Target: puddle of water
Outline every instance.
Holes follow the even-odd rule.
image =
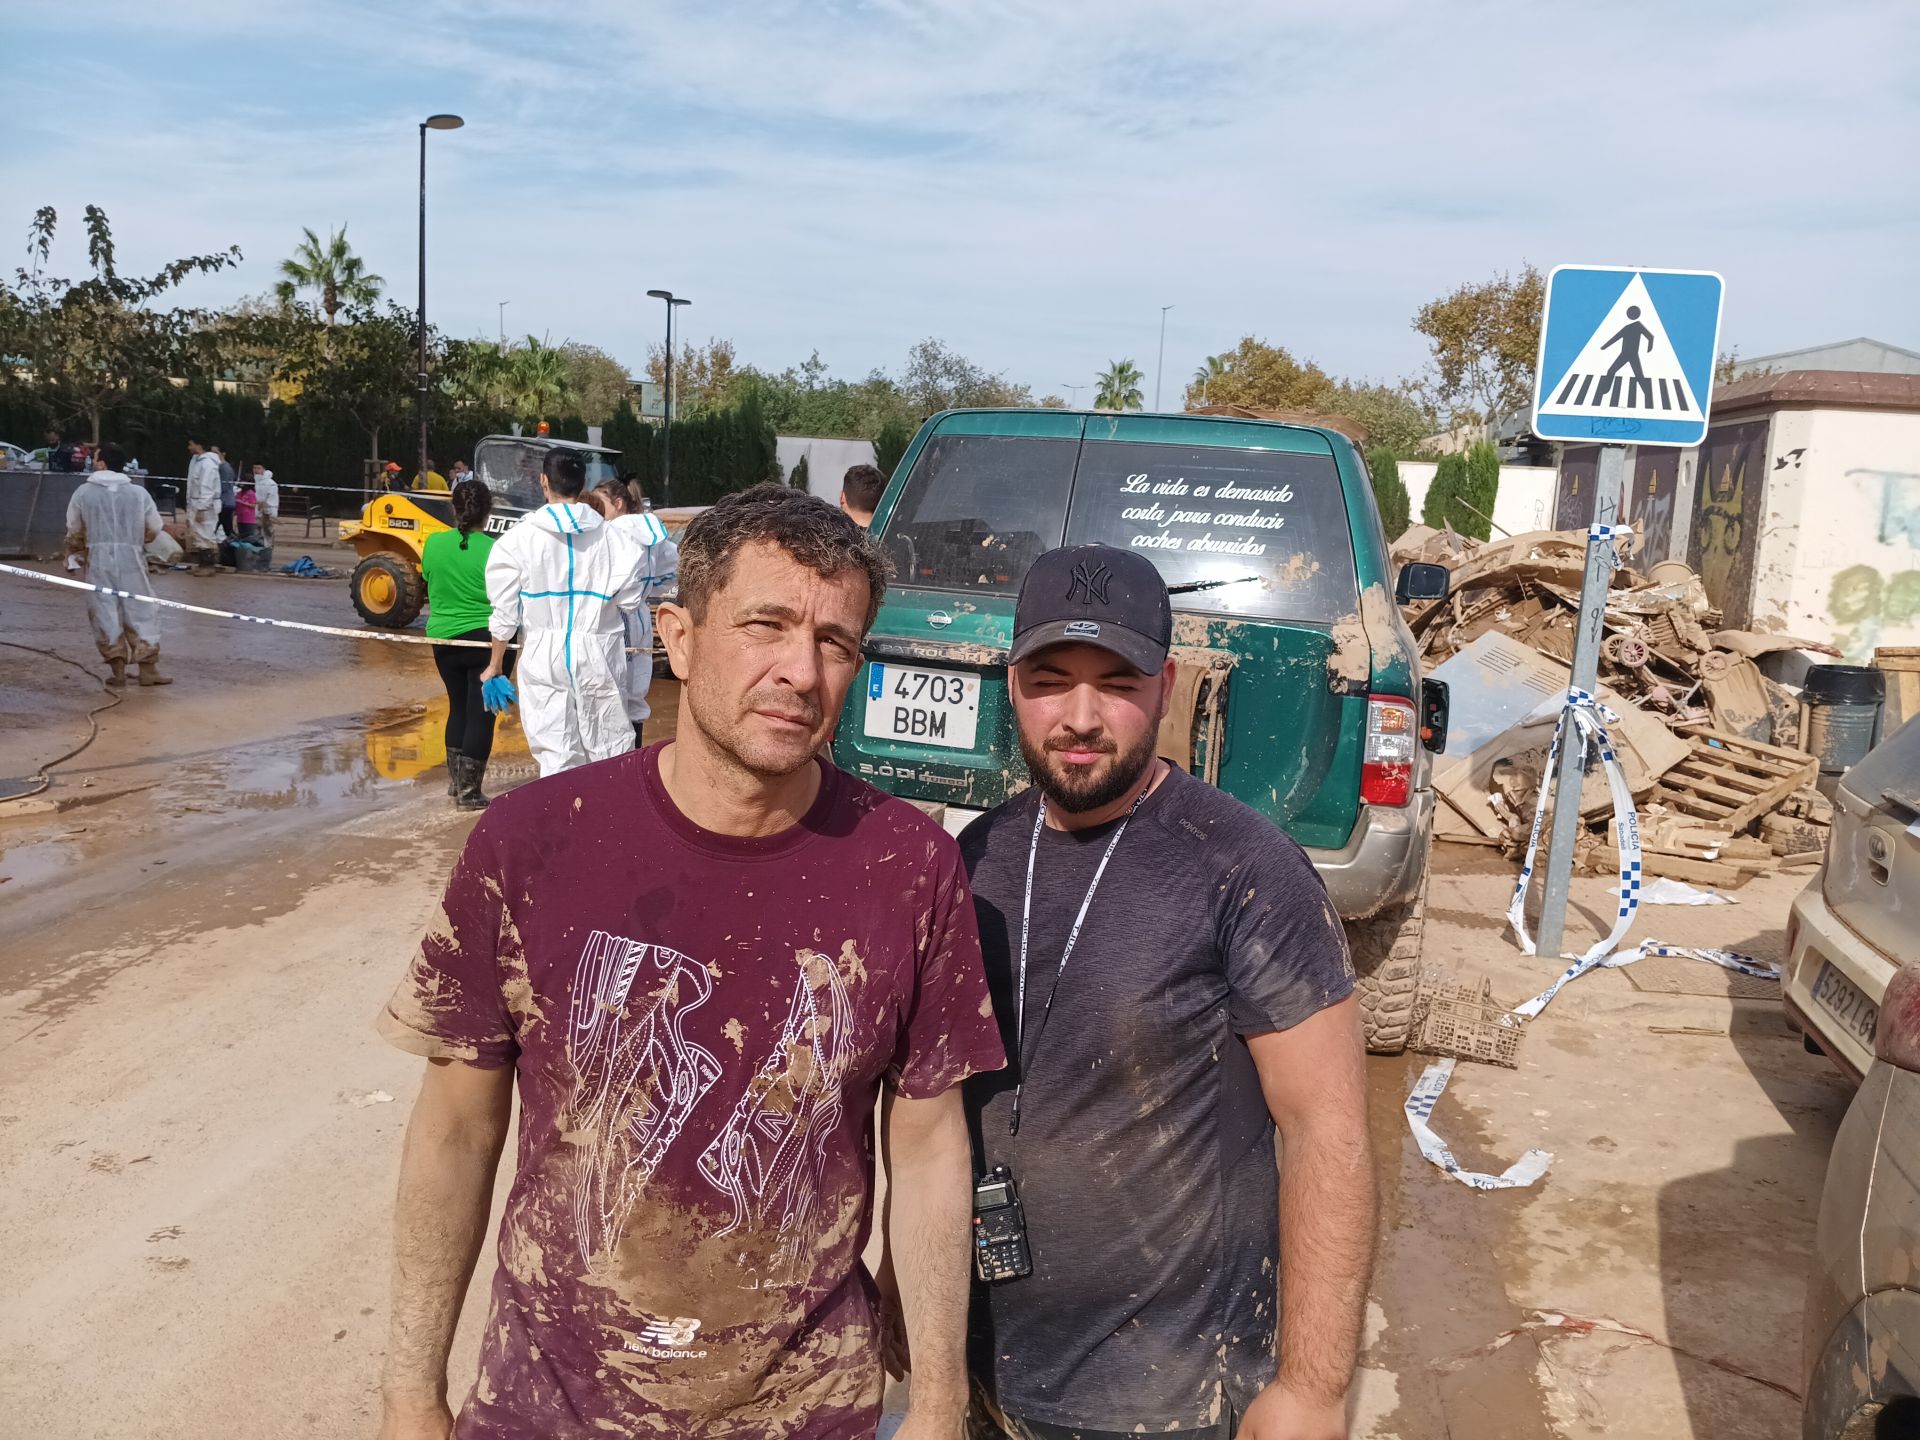
[[[447,701],[444,694],[422,704],[391,707],[327,727],[170,763],[149,789],[97,810],[83,806],[49,818],[12,845],[0,844],[0,900],[69,875],[132,841],[157,840],[140,870],[151,879],[200,826],[234,813],[310,811],[317,817],[421,783],[437,783],[444,778]],[[496,724],[495,753],[504,775],[529,765],[524,733],[511,713]],[[136,769],[116,778],[136,783],[143,778]]]

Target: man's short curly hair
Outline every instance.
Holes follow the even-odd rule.
[[[870,589],[864,630],[872,625],[884,597],[889,567],[883,554],[864,529],[837,508],[805,492],[770,482],[728,495],[694,518],[679,540],[678,601],[698,620],[703,620],[709,599],[728,584],[735,555],[746,544],[764,540],[778,545],[799,564],[828,579],[852,571],[866,575]]]

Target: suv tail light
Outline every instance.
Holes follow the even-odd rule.
[[[1361,801],[1371,805],[1395,807],[1405,806],[1410,799],[1413,764],[1419,735],[1414,703],[1404,696],[1370,695],[1361,782]]]
[[[1875,1035],[1875,1054],[1879,1059],[1904,1070],[1920,1072],[1920,962],[1904,965],[1890,981],[1880,1006]]]

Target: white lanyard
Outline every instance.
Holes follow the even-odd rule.
[[[1035,867],[1041,834],[1045,824],[1046,804],[1041,798],[1031,839],[1023,906],[1020,954],[1017,975],[1016,1026],[1016,1062],[1019,1067],[1009,1124],[1009,1135],[1017,1134],[1026,1065],[1024,1042],[1024,1014],[1026,997],[1031,905]],[[1055,996],[1104,871],[1128,825],[1153,785],[1149,777],[1115,832],[1100,860],[1068,934],[1057,971],[1036,1030],[1036,1044],[1043,1034]]]

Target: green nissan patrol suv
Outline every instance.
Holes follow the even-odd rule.
[[[1058,545],[1099,542],[1145,551],[1172,590],[1177,687],[1160,736],[1162,755],[1267,815],[1306,848],[1350,934],[1370,1048],[1388,1053],[1405,1047],[1417,985],[1433,808],[1427,749],[1444,730],[1444,696],[1423,692],[1415,643],[1394,600],[1442,598],[1447,577],[1434,566],[1409,566],[1396,584],[1364,465],[1349,440],[1334,430],[1236,418],[995,409],[944,412],[926,421],[903,457],[874,518],[874,532],[896,568],[834,742],[837,764],[937,815],[951,832],[1027,785],[1008,697],[1005,672],[1018,587],[1036,556]]]

